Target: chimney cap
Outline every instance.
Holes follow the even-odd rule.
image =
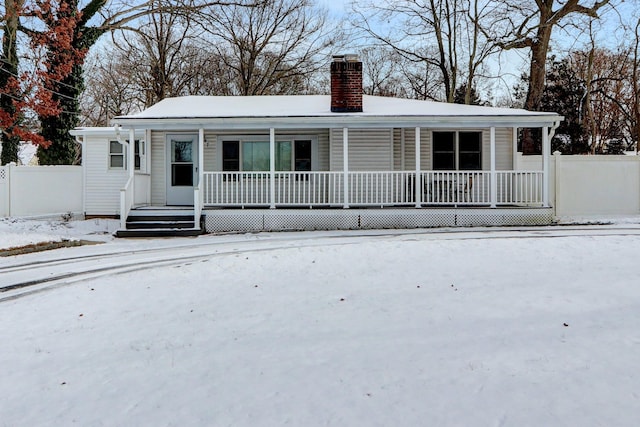
[[[350,54],[333,55],[333,58],[334,62],[358,62],[359,58],[358,54],[352,53]]]

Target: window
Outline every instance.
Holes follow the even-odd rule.
[[[126,147],[117,141],[109,141],[109,169],[125,169],[126,161]],[[134,170],[141,170],[141,161],[140,150],[141,145],[144,145],[144,141],[134,140]]]
[[[226,140],[222,142],[222,171],[270,171],[270,145],[268,141],[254,140]],[[312,167],[312,140],[283,140],[275,142],[275,171],[311,171]]]
[[[141,157],[140,155],[141,147],[144,143],[144,141],[135,140],[134,151],[134,169],[136,170],[140,170],[141,168]]]
[[[481,153],[482,143],[482,132],[461,131],[459,132],[439,132],[433,132],[433,170],[481,170],[482,166],[482,157]]]
[[[295,171],[304,171],[304,172],[312,170],[312,140],[295,140],[295,150],[294,161]]]
[[[109,146],[109,167],[112,169],[124,169],[125,163],[125,157],[124,146],[117,141],[110,141]]]

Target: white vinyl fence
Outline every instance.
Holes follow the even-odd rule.
[[[40,216],[70,213],[75,215],[83,213],[83,175],[81,166],[23,166],[8,165],[0,167],[0,217]]]
[[[640,156],[609,155],[562,155],[556,153],[551,157],[550,166],[550,199],[557,217],[593,217],[635,215],[640,215]],[[517,160],[517,169],[522,170],[541,169],[541,156],[523,156],[519,154]]]

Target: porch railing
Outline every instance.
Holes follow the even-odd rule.
[[[497,204],[503,204],[537,206],[543,206],[543,171],[501,171],[496,173],[497,186],[498,190],[497,195]]]
[[[336,205],[342,203],[342,196],[343,174],[340,172],[276,172],[275,177],[275,204],[283,206],[325,206]]]
[[[127,218],[134,203],[134,193],[133,188],[134,176],[130,176],[127,181],[124,187],[120,191],[120,223],[121,229],[126,229],[126,224]]]
[[[491,173],[487,171],[428,171],[422,173],[422,182],[424,190],[424,196],[422,202],[426,204],[439,205],[491,205],[490,188]]]
[[[415,193],[414,189],[415,176],[414,172],[401,171],[395,172],[350,172],[348,181],[349,195],[348,201],[349,205],[358,206],[381,206],[404,205],[415,203]]]
[[[491,189],[492,174],[488,171],[422,171],[417,182],[420,189],[416,192],[416,173],[411,171],[389,171],[349,172],[347,176],[347,197],[345,201],[344,172],[316,171],[312,172],[274,172],[273,195],[269,172],[205,172],[201,196],[204,206],[229,207],[264,207],[274,205],[278,207],[321,207],[347,205],[351,207],[366,206],[412,206],[418,204],[422,206],[488,206],[492,204]],[[507,205],[542,206],[542,171],[500,171],[495,174],[497,185],[496,204]],[[421,198],[416,204],[416,193]]]

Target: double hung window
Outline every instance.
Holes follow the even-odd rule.
[[[109,169],[126,169],[127,160],[126,151],[126,146],[116,141],[109,141]],[[140,146],[144,144],[144,141],[134,140],[134,166],[135,170],[140,170],[141,168]]]
[[[433,149],[433,170],[482,170],[482,133],[474,131],[437,131],[432,133],[433,137],[432,143]]]

